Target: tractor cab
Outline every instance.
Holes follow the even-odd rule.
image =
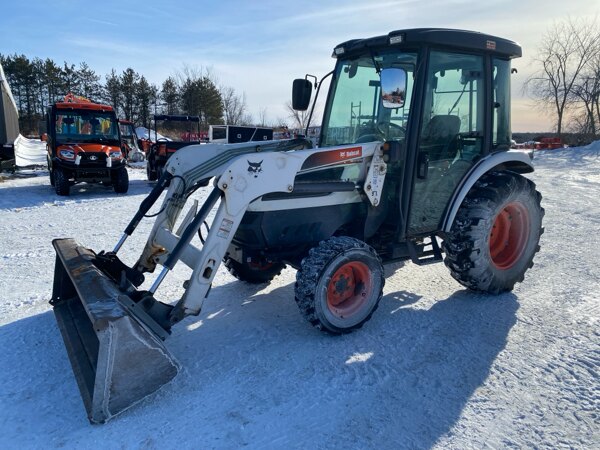
[[[481,159],[492,153],[510,149],[510,60],[521,55],[521,48],[514,42],[476,32],[439,29],[414,29],[398,31],[374,38],[348,41],[336,46],[332,55],[336,60],[322,122],[319,148],[379,141],[388,143],[387,148],[393,149],[385,157],[388,167],[387,185],[383,200],[389,203],[388,221],[396,226],[400,223],[399,233],[401,237],[427,235],[441,230],[448,206],[468,174]],[[313,85],[307,78],[294,81],[293,105],[296,109],[307,110]]]

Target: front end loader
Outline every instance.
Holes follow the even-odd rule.
[[[174,326],[189,315],[198,315],[221,263],[237,278],[248,283],[267,283],[287,265],[296,269],[295,300],[303,317],[312,325],[331,334],[344,334],[362,327],[378,307],[385,281],[383,265],[408,259],[419,265],[444,261],[452,277],[471,290],[495,294],[512,290],[532,265],[542,230],[541,196],[524,174],[534,170],[528,153],[510,150],[510,61],[522,53],[515,42],[475,32],[437,29],[398,30],[375,38],[348,41],[335,47],[336,68],[329,74],[331,81],[317,148],[304,138],[256,143],[191,145],[180,149],[170,157],[153,190],[142,203],[112,251],[96,253],[67,238],[53,241],[57,254],[52,304],[91,423],[103,423],[174,379],[180,367],[163,344]],[[138,261],[130,268],[118,258],[119,249],[166,190],[153,226]],[[193,270],[183,287],[183,295],[173,302],[159,300],[160,284],[179,261]],[[292,103],[297,110],[307,110],[314,87],[308,77],[294,81]],[[202,206],[191,199],[193,192],[208,187]],[[156,273],[148,290],[141,288],[147,274]],[[207,225],[210,231],[204,237],[199,230]]]

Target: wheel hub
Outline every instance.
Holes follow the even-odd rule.
[[[505,270],[509,269],[515,265],[522,255],[527,244],[530,231],[530,224],[529,213],[523,204],[518,202],[513,202],[504,206],[502,210],[496,215],[489,237],[489,245],[490,255],[493,265],[500,270]]]
[[[341,318],[346,318],[360,310],[368,302],[368,295],[372,285],[369,269],[367,265],[358,261],[353,261],[340,266],[330,279],[327,289],[327,305],[331,313]]]

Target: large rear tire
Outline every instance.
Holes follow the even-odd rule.
[[[542,221],[544,210],[541,206],[541,194],[536,190],[533,182],[519,174],[508,172],[491,172],[483,177],[473,187],[461,205],[450,233],[444,240],[442,247],[446,255],[444,261],[452,276],[462,285],[473,290],[496,294],[512,290],[516,283],[523,281],[525,272],[533,266],[533,259],[539,248],[539,239],[543,232]]]
[[[70,193],[70,186],[71,184],[67,175],[64,170],[59,168],[53,169],[54,187],[57,195],[62,196],[68,196]]]
[[[303,316],[315,327],[333,334],[347,333],[359,328],[372,316],[380,301],[384,284],[384,273],[382,263],[375,250],[360,240],[348,237],[332,237],[310,250],[309,254],[302,262],[297,274],[295,288],[295,299]]]
[[[223,260],[225,266],[232,275],[239,280],[244,281],[248,283],[255,284],[267,283],[273,280],[274,277],[280,274],[285,267],[285,264],[281,263],[269,263],[257,264],[249,263],[243,264],[227,256]]]

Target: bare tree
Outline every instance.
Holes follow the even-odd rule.
[[[573,99],[577,104],[581,106],[582,113],[577,118],[576,124],[579,125],[577,131],[585,134],[589,134],[595,136],[600,127],[600,49],[595,56],[586,67],[579,78],[574,85],[573,90]],[[600,38],[598,45],[600,48]]]
[[[298,111],[293,109],[291,101],[285,102],[285,107],[288,112],[288,117],[291,121],[291,127],[296,128],[305,129],[308,124],[308,120],[310,115],[311,108],[310,107],[305,111]],[[315,117],[318,116],[318,112],[315,107],[315,111],[311,120],[314,122]]]
[[[600,94],[600,78],[593,76],[584,76],[574,85],[572,93],[574,101],[581,106],[582,113],[575,118],[578,126],[576,131],[585,134],[595,135],[597,130],[598,120],[596,109],[597,101]]]
[[[526,86],[536,100],[543,106],[555,112],[557,133],[562,134],[566,110],[572,105],[573,91],[575,84],[580,78],[584,70],[600,51],[600,35],[598,28],[597,19],[589,20],[568,18],[563,22],[556,23],[543,36],[538,55],[534,60],[535,64],[540,66],[539,71],[527,80]]]
[[[259,109],[258,114],[257,126],[259,126],[263,127],[267,126],[267,107],[263,107]]]
[[[233,87],[221,87],[220,90],[222,98],[225,123],[231,125],[242,125],[247,118],[246,109],[247,109],[245,93],[238,95]]]

